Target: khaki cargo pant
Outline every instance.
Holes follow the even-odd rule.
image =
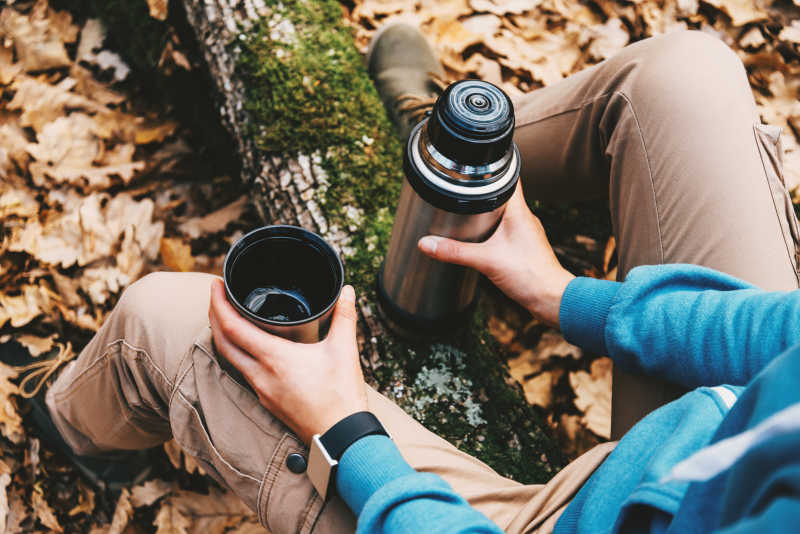
[[[621,276],[635,265],[686,262],[710,266],[771,289],[797,288],[798,229],[782,182],[777,131],[760,126],[744,70],[736,56],[718,41],[698,33],[679,33],[631,45],[609,61],[517,100],[517,140],[523,155],[524,188],[528,198],[566,201],[608,196],[618,243]],[[340,500],[321,502],[305,475],[292,473],[285,464],[288,454],[306,454],[305,447],[242,386],[221,370],[213,351],[207,317],[210,275],[161,273],[150,275],[130,287],[97,335],[48,391],[47,402],[59,429],[77,452],[88,453],[114,449],[135,449],[158,445],[172,436],[217,480],[236,491],[273,533],[353,531],[355,519]],[[407,460],[415,469],[439,474],[472,504],[508,532],[548,531],[576,491],[611,450],[614,443],[600,445],[565,468],[546,485],[523,485],[505,478],[426,430],[384,397],[370,391],[370,407],[385,424]],[[675,392],[670,387],[627,377],[615,384],[615,414],[626,425]]]

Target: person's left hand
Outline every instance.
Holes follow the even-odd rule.
[[[315,434],[322,434],[343,418],[356,412],[367,410],[366,387],[360,365],[356,336],[356,322],[355,295],[352,286],[344,286],[335,309],[329,333],[324,341],[313,344],[295,343],[265,332],[239,315],[227,300],[222,280],[212,282],[209,312],[210,322],[216,350],[239,370],[257,394],[261,404],[293,430],[307,445]]]

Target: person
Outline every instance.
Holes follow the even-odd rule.
[[[525,485],[506,478],[433,434],[364,383],[357,352],[355,294],[349,285],[342,291],[327,339],[315,345],[295,344],[260,330],[239,316],[226,299],[220,279],[204,274],[155,273],[129,286],[99,332],[46,392],[48,411],[63,438],[78,455],[156,446],[172,436],[211,476],[240,495],[270,532],[480,532],[775,532],[795,528],[800,501],[800,305],[798,260],[800,233],[782,180],[778,131],[760,124],[742,63],[723,43],[698,32],[680,32],[632,44],[610,59],[557,83],[516,99],[516,140],[524,160],[521,182],[496,232],[486,242],[467,244],[433,236],[422,238],[419,248],[436,259],[474,267],[538,318],[561,328],[567,340],[596,353],[609,355],[623,373],[614,376],[615,442],[601,444],[575,460],[545,485]],[[607,196],[618,246],[620,282],[574,277],[559,264],[543,229],[524,199],[570,201]],[[368,55],[369,72],[402,133],[420,117],[409,93],[422,102],[431,96],[431,72],[442,71],[418,30],[396,23],[378,33]],[[353,441],[339,458],[335,496],[323,502],[305,475],[308,442],[351,414],[373,412],[392,436],[372,435]],[[240,371],[252,389],[235,380],[219,366],[224,357]],[[673,398],[680,389],[690,391],[634,423],[645,411]]]

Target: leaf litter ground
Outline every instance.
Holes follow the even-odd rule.
[[[238,236],[259,223],[232,166],[220,170],[214,155],[183,122],[171,118],[169,102],[160,107],[141,97],[129,67],[115,51],[104,48],[105,30],[99,20],[73,17],[40,1],[17,2],[0,10],[0,103],[0,337],[17,339],[35,355],[75,355],[97,329],[125,287],[148,272],[159,270],[220,272],[225,251]],[[417,23],[435,45],[450,78],[479,77],[496,83],[512,94],[523,93],[551,83],[611,55],[631,41],[689,27],[716,35],[737,51],[744,61],[764,121],[784,128],[786,180],[791,189],[800,184],[800,101],[800,30],[798,2],[663,0],[623,1],[357,0],[342,5],[363,52],[376,28],[393,18]],[[13,369],[0,365],[0,529],[10,533],[41,530],[75,532],[264,532],[237,498],[208,481],[196,463],[172,442],[151,454],[156,477],[117,496],[90,488],[61,456],[44,448],[28,423]],[[491,298],[490,330],[507,352],[511,375],[521,383],[529,402],[539,407],[565,450],[573,457],[606,438],[609,432],[611,363],[605,356],[585,354],[489,287]],[[614,279],[614,244],[604,206],[538,206],[538,211],[563,262],[575,273]],[[173,34],[164,47],[158,64],[162,70],[201,69]],[[149,15],[160,21],[167,19],[167,1],[148,0]]]

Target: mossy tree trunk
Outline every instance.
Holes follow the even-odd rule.
[[[402,179],[401,147],[354,46],[350,30],[343,24],[341,6],[334,0],[239,0],[182,0],[216,86],[219,114],[233,137],[242,165],[242,175],[265,222],[299,225],[317,231],[342,252],[348,280],[357,288],[360,317],[359,345],[368,381],[432,430],[493,466],[499,473],[526,482],[541,482],[551,477],[562,461],[538,414],[526,402],[519,386],[511,379],[485,326],[485,316],[479,311],[472,325],[438,340],[411,342],[394,337],[377,318],[374,305],[374,278],[388,244],[394,210]]]

